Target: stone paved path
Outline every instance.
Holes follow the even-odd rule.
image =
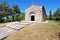
[[[6,26],[13,29],[19,30],[20,28],[24,28],[23,27],[28,25],[32,23],[33,22],[22,22],[18,23],[14,23],[7,25]]]
[[[2,27],[4,28],[0,28],[0,39],[4,38],[12,33],[16,31],[16,30],[6,27]]]
[[[26,21],[22,22],[18,23],[20,22],[13,22],[6,25],[6,27],[0,28],[0,40],[8,36],[13,33],[26,26],[32,23],[33,22],[27,22]]]

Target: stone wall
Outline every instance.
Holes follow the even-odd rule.
[[[25,10],[25,12],[26,14],[25,14],[25,19],[26,21],[31,21],[31,15],[33,15],[33,13],[34,13],[34,16],[35,16],[35,22],[42,22],[45,21],[45,14],[44,15],[45,12],[43,8],[43,6],[32,5],[32,6],[30,6],[29,8]],[[32,13],[32,12],[34,12]]]

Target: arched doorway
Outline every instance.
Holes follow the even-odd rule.
[[[35,16],[33,14],[31,17],[31,21],[35,21]]]

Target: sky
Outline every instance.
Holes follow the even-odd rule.
[[[6,0],[10,6],[11,7],[16,4],[19,6],[21,12],[25,12],[26,9],[33,4],[39,5],[43,5],[45,8],[47,14],[49,15],[49,10],[51,10],[53,14],[53,12],[55,12],[59,7],[60,9],[60,0]],[[1,3],[3,0],[0,0]]]

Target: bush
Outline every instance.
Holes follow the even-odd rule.
[[[16,21],[20,21],[20,14],[15,14],[14,17],[15,22]]]
[[[55,17],[56,22],[57,21],[60,21],[60,17]]]

